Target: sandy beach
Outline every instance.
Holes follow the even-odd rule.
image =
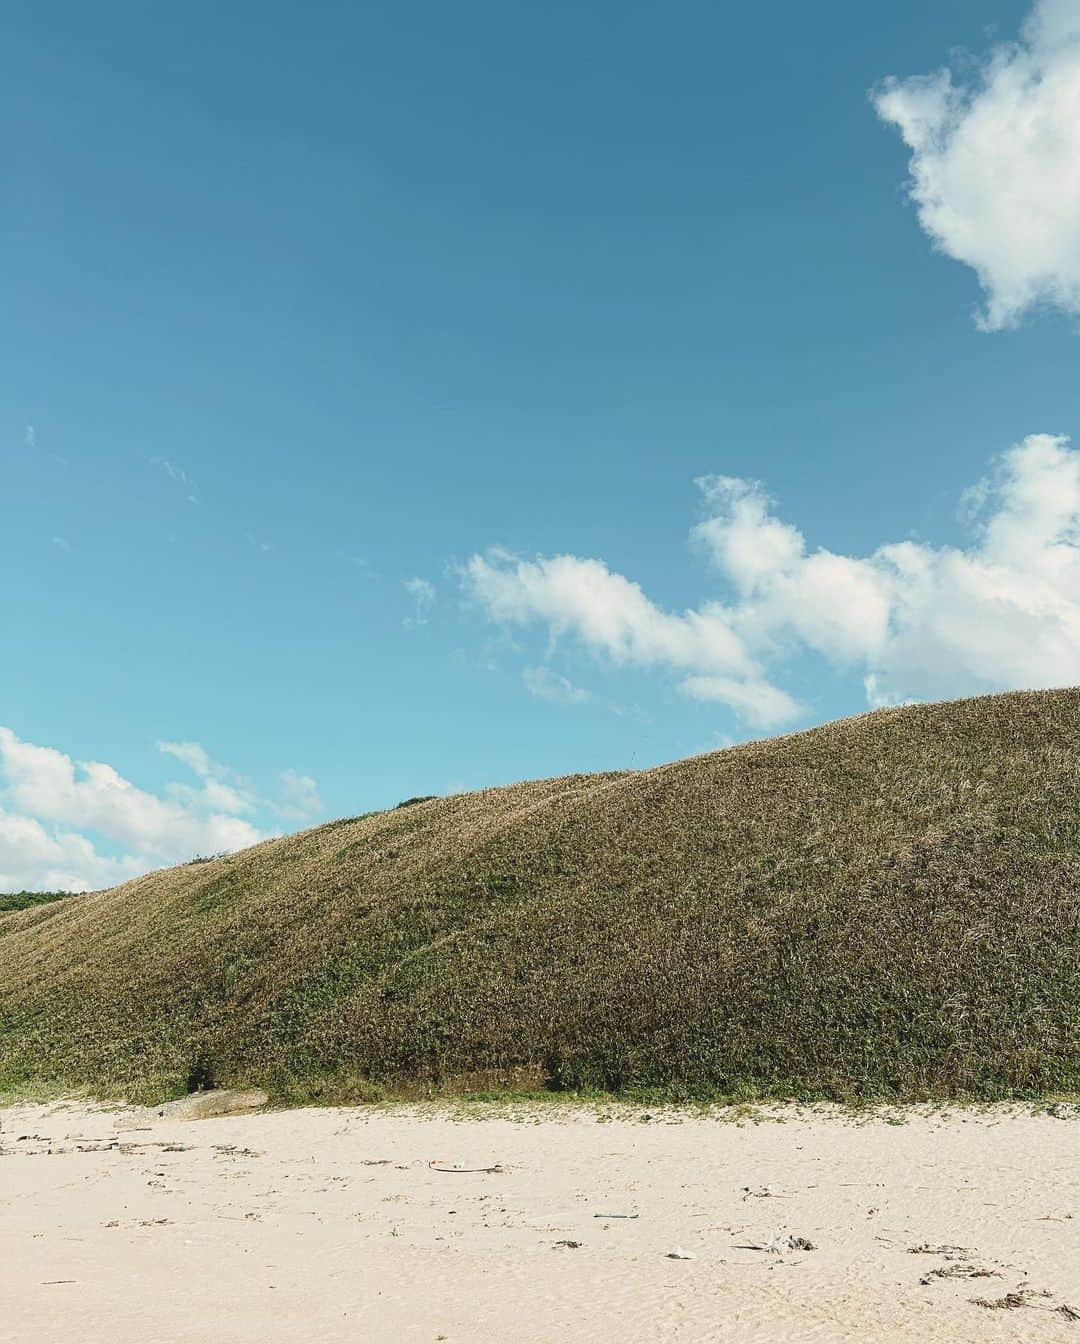
[[[0,1339],[10,1344],[281,1343],[285,1341],[776,1341],[1057,1341],[1080,1337],[1080,1205],[1080,1122],[1073,1107],[1038,1113],[1014,1109],[889,1112],[867,1119],[830,1109],[761,1111],[756,1118],[561,1106],[497,1108],[295,1110],[192,1120],[178,1112],[54,1103],[0,1111]]]

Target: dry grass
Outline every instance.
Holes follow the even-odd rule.
[[[637,773],[566,777],[416,804],[265,843],[238,855],[155,873],[113,890],[0,916],[0,1086],[64,1084],[151,1100],[203,1084],[260,1084],[280,1096],[347,1097],[507,1087],[657,1091],[673,1096],[888,1098],[1042,1096],[1080,1093],[1080,690],[1002,696],[890,710]]]

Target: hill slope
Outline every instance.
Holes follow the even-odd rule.
[[[262,1083],[281,1094],[343,1096],[380,1084],[391,1091],[495,1085],[664,1089],[697,1095],[980,1096],[1080,1091],[1080,690],[1002,696],[890,710],[637,773],[575,776],[462,795],[328,825],[228,857],[153,873],[116,889],[0,916],[0,1084],[55,1081],[150,1099],[208,1083]]]

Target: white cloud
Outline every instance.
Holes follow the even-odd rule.
[[[323,805],[316,780],[289,768],[278,775],[278,796],[277,800],[260,797],[248,780],[212,759],[199,742],[181,742],[158,742],[158,749],[187,766],[202,781],[198,789],[174,782],[167,787],[169,795],[195,810],[223,812],[229,814],[251,814],[265,809],[285,821],[300,823],[309,820],[322,811]]]
[[[1000,457],[992,476],[964,495],[975,510],[973,543],[965,548],[938,547],[907,541],[882,546],[867,557],[847,557],[823,549],[810,554],[800,533],[788,527],[785,547],[776,546],[777,524],[759,487],[748,487],[760,506],[754,518],[763,545],[756,552],[743,495],[718,492],[706,481],[707,498],[720,511],[695,532],[707,544],[713,562],[740,594],[732,622],[751,648],[775,658],[806,647],[839,665],[863,671],[871,703],[1080,682],[1080,455],[1062,438],[1035,434]],[[757,564],[747,567],[744,550],[757,553]]]
[[[138,860],[132,857],[110,858],[97,854],[92,843],[85,836],[62,830],[51,831],[34,818],[9,813],[0,807],[0,891],[7,892],[26,890],[89,890],[113,885],[136,875],[142,870]]]
[[[547,624],[553,638],[573,635],[595,653],[605,655],[617,664],[666,667],[685,674],[683,689],[692,696],[736,703],[747,716],[764,725],[772,724],[796,712],[795,701],[763,680],[759,669],[732,623],[730,613],[716,603],[675,615],[658,608],[636,584],[610,570],[602,561],[565,555],[528,562],[499,549],[470,558],[461,575],[466,591],[482,605],[492,619],[501,622]]]
[[[167,459],[159,457],[155,457],[149,460],[152,465],[160,466],[169,478],[187,491],[185,495],[187,502],[198,505],[199,497],[194,493],[195,489],[194,483],[186,471],[179,465]]]
[[[800,708],[799,703],[784,691],[763,681],[743,682],[730,678],[700,675],[685,678],[680,687],[683,693],[697,700],[721,702],[733,709],[737,714],[753,723],[768,727],[785,723],[798,715]]]
[[[412,616],[405,619],[404,623],[407,627],[411,627],[426,624],[430,612],[436,601],[437,595],[434,585],[429,581],[421,577],[413,577],[404,582],[405,589],[412,596],[414,604],[414,611]]]
[[[692,537],[722,563],[740,592],[752,591],[757,581],[764,576],[786,567],[803,553],[803,540],[797,529],[769,517],[769,500],[759,483],[726,476],[701,477],[696,482],[708,505],[716,509],[716,513],[693,529]]]
[[[310,820],[323,810],[323,805],[315,779],[309,776],[304,776],[290,768],[280,773],[279,780],[281,800],[276,807],[276,811],[282,819],[298,823]]]
[[[523,668],[522,677],[523,681],[530,694],[538,698],[561,704],[580,704],[588,702],[591,698],[589,691],[572,683],[569,679],[543,666]]]
[[[212,760],[199,742],[158,742],[158,749],[187,766],[202,782],[197,789],[181,783],[173,783],[168,786],[169,796],[189,808],[223,812],[227,814],[249,814],[255,811],[259,802],[249,783],[227,768]]]
[[[966,493],[972,536],[967,547],[933,546],[908,540],[883,545],[864,557],[810,549],[799,529],[774,517],[770,501],[758,483],[715,476],[698,481],[710,515],[691,532],[729,589],[730,599],[673,615],[658,608],[635,583],[611,571],[600,560],[563,556],[527,561],[500,551],[472,557],[461,572],[464,588],[494,622],[546,625],[552,639],[570,637],[614,663],[661,667],[676,676],[685,695],[725,703],[753,724],[769,726],[792,720],[800,712],[798,703],[770,674],[791,658],[812,650],[840,670],[861,674],[871,705],[1023,687],[1033,688],[1080,683],[1080,455],[1065,438],[1034,434],[998,458],[991,476]]]
[[[957,79],[948,68],[928,76],[888,80],[873,96],[880,117],[898,127],[911,152],[911,193],[924,229],[943,252],[975,268],[988,300],[979,324],[990,330],[1006,328],[1037,304],[1051,304],[1070,314],[1080,313],[1080,9],[1075,0],[1039,0],[1027,22],[1020,42],[994,48],[973,79]]]
[[[214,771],[213,764],[203,746],[197,742],[171,742],[159,741],[157,745],[160,751],[175,758],[185,765],[201,778],[209,777]]]
[[[139,852],[169,859],[188,857],[193,853],[237,849],[263,838],[260,832],[248,822],[219,812],[201,817],[188,808],[135,787],[108,764],[97,762],[76,763],[57,749],[22,742],[10,729],[0,726],[0,782],[5,796],[22,812],[40,820],[87,830]]]
[[[158,465],[173,481],[183,485],[189,484],[189,477],[183,468],[167,459],[156,457],[151,459],[152,465]]]
[[[275,831],[258,823],[258,813],[295,820],[308,818],[322,806],[314,780],[288,769],[280,775],[281,803],[273,803],[258,797],[246,781],[213,760],[198,742],[161,742],[158,749],[190,769],[199,781],[198,787],[172,781],[160,795],[138,788],[104,762],[77,762],[57,749],[22,741],[8,728],[0,726],[0,891],[25,888],[83,890],[110,885],[164,864],[187,860],[198,854],[229,852],[252,845]]]

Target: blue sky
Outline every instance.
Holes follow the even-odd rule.
[[[1080,201],[1068,110],[1080,77],[1074,3],[754,4],[349,5],[16,3],[9,6],[3,69],[10,132],[0,485],[5,504],[0,778],[0,884],[101,881],[306,822],[513,779],[652,763],[902,700],[1080,681],[1077,457],[1067,440],[1079,424]],[[1012,134],[1025,106],[1066,139]]]

